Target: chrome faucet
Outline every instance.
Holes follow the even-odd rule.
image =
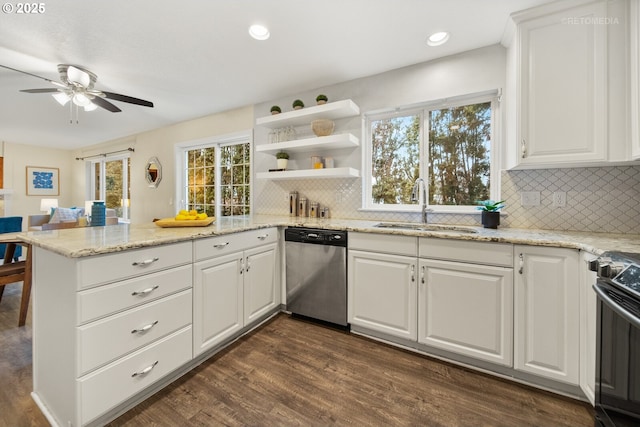
[[[421,210],[423,223],[428,223],[427,213],[430,209],[427,209],[426,186],[425,180],[421,178],[417,178],[414,184],[411,195],[411,202],[419,202],[422,197],[422,206]]]

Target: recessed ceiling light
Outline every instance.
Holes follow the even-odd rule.
[[[443,44],[447,42],[450,36],[448,32],[437,32],[430,35],[427,40],[427,44],[430,46],[438,46]]]
[[[269,31],[265,26],[257,24],[256,24],[249,26],[249,33],[254,39],[259,40],[266,40],[270,37],[270,33]]]

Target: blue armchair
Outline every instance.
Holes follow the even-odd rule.
[[[22,230],[22,217],[15,216],[13,217],[0,217],[0,233],[21,232]],[[17,246],[14,255],[14,261],[18,260],[22,253],[22,249],[21,246]],[[6,250],[6,244],[0,244],[0,257],[3,257]]]

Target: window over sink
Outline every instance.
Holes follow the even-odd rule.
[[[411,199],[415,181],[420,177],[425,181],[428,207],[436,212],[454,211],[459,212],[474,211],[478,200],[499,198],[499,163],[497,158],[496,121],[499,104],[497,91],[436,101],[391,110],[366,114],[366,138],[364,184],[364,208],[373,210],[418,211],[421,207]]]

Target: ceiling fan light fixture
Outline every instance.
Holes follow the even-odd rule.
[[[63,106],[67,104],[71,98],[68,94],[61,92],[57,92],[59,93],[52,94],[53,98],[61,105]]]
[[[69,82],[75,83],[83,87],[88,87],[91,82],[90,75],[86,72],[78,68],[70,65],[67,69],[67,78]]]
[[[440,32],[436,32],[430,35],[427,39],[427,44],[430,46],[439,46],[445,43],[449,40],[450,34],[447,32],[442,31]]]
[[[78,106],[81,107],[85,107],[91,104],[91,100],[85,95],[82,93],[75,93],[73,97],[73,103]]]
[[[97,105],[91,102],[89,105],[84,106],[84,111],[87,112],[92,111],[97,109]]]
[[[264,26],[259,24],[254,24],[249,27],[249,33],[251,37],[257,40],[266,40],[270,37],[270,33],[267,27]]]

